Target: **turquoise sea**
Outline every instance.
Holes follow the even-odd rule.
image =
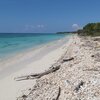
[[[20,52],[26,49],[38,46],[39,45],[47,43],[53,41],[60,39],[66,36],[63,34],[55,34],[51,33],[50,35],[50,33],[46,34],[40,33],[0,33],[0,59],[1,59],[8,56],[12,54],[14,54],[18,52]]]

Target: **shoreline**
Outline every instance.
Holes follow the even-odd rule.
[[[36,60],[37,61],[32,62],[32,61],[33,60],[31,56],[29,60],[31,59],[31,62],[28,62],[26,65],[25,63],[27,62],[24,62],[24,66],[22,62],[22,65],[25,67],[20,70],[11,74],[12,75],[8,75],[8,77],[6,77],[0,80],[0,89],[2,90],[1,94],[2,94],[0,97],[1,100],[12,100],[16,99],[16,97],[22,93],[22,90],[24,90],[30,87],[31,85],[32,87],[34,83],[35,85],[35,80],[32,80],[24,82],[16,82],[14,79],[14,78],[19,76],[28,74],[32,73],[36,73],[41,72],[47,69],[61,57],[66,50],[67,49],[67,45],[71,43],[71,41],[70,39],[67,43],[66,38],[64,39],[66,40],[62,39],[58,40],[56,43],[56,40],[54,46],[55,47],[51,46],[54,42],[51,43],[44,46],[45,47],[42,51],[42,52],[44,51],[43,55],[44,54],[46,55],[42,56],[41,57],[41,58]],[[26,57],[30,56],[29,55],[28,53]],[[44,52],[45,48],[47,48],[46,51],[45,50]],[[29,54],[32,56],[34,55],[31,55],[32,53]],[[11,70],[15,70],[17,69],[13,69]],[[6,96],[5,98],[5,94],[7,94]],[[48,51],[47,53],[45,52]],[[58,46],[57,44],[58,42]],[[42,58],[42,60],[40,59]],[[10,89],[10,93],[9,91]],[[17,65],[18,67],[18,64]],[[20,65],[21,67],[21,64]]]
[[[13,69],[13,73],[15,70],[15,72],[22,69],[24,67],[22,67],[23,65],[27,67],[26,65],[27,63],[27,65],[33,61],[35,62],[35,61],[39,60],[44,56],[45,56],[49,53],[56,49],[58,49],[62,45],[66,43],[66,39],[68,41],[70,37],[71,36],[67,36],[61,39],[57,40],[47,43],[34,47],[28,49],[23,52],[20,53],[20,52],[15,55],[13,55],[13,56],[3,60],[4,61],[0,62],[0,66],[3,66],[3,70],[1,67],[0,70],[1,68],[0,73],[1,74],[0,79],[3,77],[5,77],[9,74],[6,73],[10,72],[11,67]],[[7,74],[6,76],[3,74]]]
[[[34,50],[42,47],[42,46],[52,43],[53,42],[60,40],[60,39],[64,38],[64,36],[59,38],[56,38],[52,40],[52,39],[47,41],[44,41],[42,42],[42,39],[41,40],[40,43],[36,44],[33,43],[33,45],[28,44],[26,42],[27,46],[22,48],[21,47],[19,49],[18,48],[16,50],[13,50],[12,52],[9,52],[9,49],[8,52],[5,52],[5,54],[0,55],[0,62],[2,62],[2,59],[8,59],[10,57],[10,58],[16,55],[16,54],[23,53],[23,52],[29,52],[30,50]],[[15,44],[12,43],[12,44],[11,44],[9,42],[8,47],[9,45],[19,45],[16,43]],[[4,51],[6,51],[6,49]],[[36,39],[39,40],[39,39]],[[59,36],[59,35],[58,35]],[[66,36],[66,35],[65,36]],[[23,40],[23,39],[22,39]],[[33,40],[34,41],[34,40]],[[6,42],[5,43],[6,43]],[[28,45],[29,45],[29,46]],[[13,48],[13,47],[12,47]],[[2,51],[1,51],[2,52]],[[6,54],[6,55],[5,55]]]

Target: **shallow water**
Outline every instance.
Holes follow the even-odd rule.
[[[64,38],[60,38],[62,39],[57,40],[47,43],[45,43],[45,44],[34,47],[28,48],[29,49],[24,49],[24,50],[22,53],[21,51],[16,53],[14,51],[14,55],[8,57],[1,60],[0,63],[0,79],[4,77],[9,76],[10,74],[15,72],[28,66],[32,63],[41,59],[45,56],[52,52],[61,47],[67,43],[70,37],[71,36],[67,36]]]
[[[62,37],[66,37],[65,36],[64,34],[54,34],[50,33],[52,34],[48,33],[48,34],[39,33],[35,34],[37,33],[32,34],[28,33],[0,33],[0,59],[2,59],[18,52],[20,52],[26,49],[30,49],[29,48],[37,46],[43,44],[56,40],[61,39]],[[68,33],[67,35],[69,35]]]

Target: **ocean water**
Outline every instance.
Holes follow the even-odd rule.
[[[47,33],[49,34],[36,33],[32,34],[34,33],[0,33],[0,59],[2,59],[6,57],[16,53],[18,52],[22,52],[24,50],[35,47],[39,45],[47,43],[53,41],[60,39],[66,36],[63,34],[53,34]]]

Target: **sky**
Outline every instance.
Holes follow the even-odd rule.
[[[53,33],[61,31],[74,31],[81,28],[86,24],[92,22],[99,22],[100,20],[100,0],[0,0],[0,32],[3,33],[7,33],[5,32],[12,33]]]

